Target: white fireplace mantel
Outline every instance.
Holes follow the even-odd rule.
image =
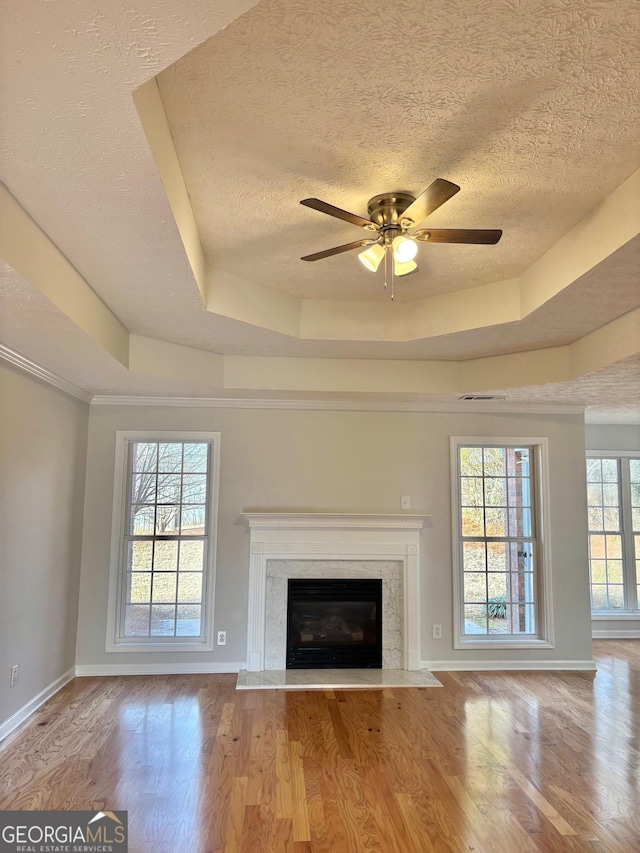
[[[250,531],[250,548],[247,661],[249,671],[261,671],[265,669],[266,630],[267,624],[266,603],[267,565],[269,561],[326,561],[380,561],[400,563],[402,567],[403,599],[402,615],[403,663],[405,669],[416,670],[420,668],[420,535],[423,528],[429,525],[429,517],[424,515],[392,514],[299,513],[258,512],[242,514],[240,520]]]

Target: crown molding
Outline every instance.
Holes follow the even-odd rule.
[[[91,403],[93,398],[91,394],[43,367],[35,362],[7,346],[0,343],[0,359],[13,365],[23,371],[31,375],[86,403]]]
[[[486,413],[527,414],[551,414],[584,415],[585,406],[511,403],[507,400],[498,401],[468,402],[457,401],[445,402],[369,402],[342,400],[269,399],[233,398],[156,397],[96,395],[91,400],[91,405],[114,406],[130,406],[196,408],[273,409],[303,410],[397,412]]]

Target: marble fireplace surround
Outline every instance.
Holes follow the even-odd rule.
[[[284,669],[286,630],[286,579],[290,577],[380,577],[383,581],[383,669],[420,670],[420,533],[428,523],[428,516],[403,514],[346,514],[261,512],[242,514],[241,521],[250,531],[250,550],[247,655],[247,669],[252,672]]]

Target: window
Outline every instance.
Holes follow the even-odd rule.
[[[612,456],[601,454],[587,459],[587,486],[591,596],[592,613],[597,617],[617,618],[620,614],[637,616],[640,609],[640,459],[619,455]]]
[[[114,507],[113,550],[107,649],[122,651],[124,645],[139,650],[141,646],[168,650],[212,649],[212,606],[218,462],[218,434],[132,433],[118,432]]]
[[[457,647],[472,645],[476,647],[550,645],[550,605],[545,594],[549,581],[549,559],[544,554],[542,533],[541,471],[546,462],[546,441],[542,439],[526,439],[521,442],[502,440],[490,443],[485,440],[452,438],[453,451],[455,544],[454,549],[456,596]]]

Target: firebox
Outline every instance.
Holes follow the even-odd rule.
[[[287,668],[382,668],[382,579],[288,579]]]

